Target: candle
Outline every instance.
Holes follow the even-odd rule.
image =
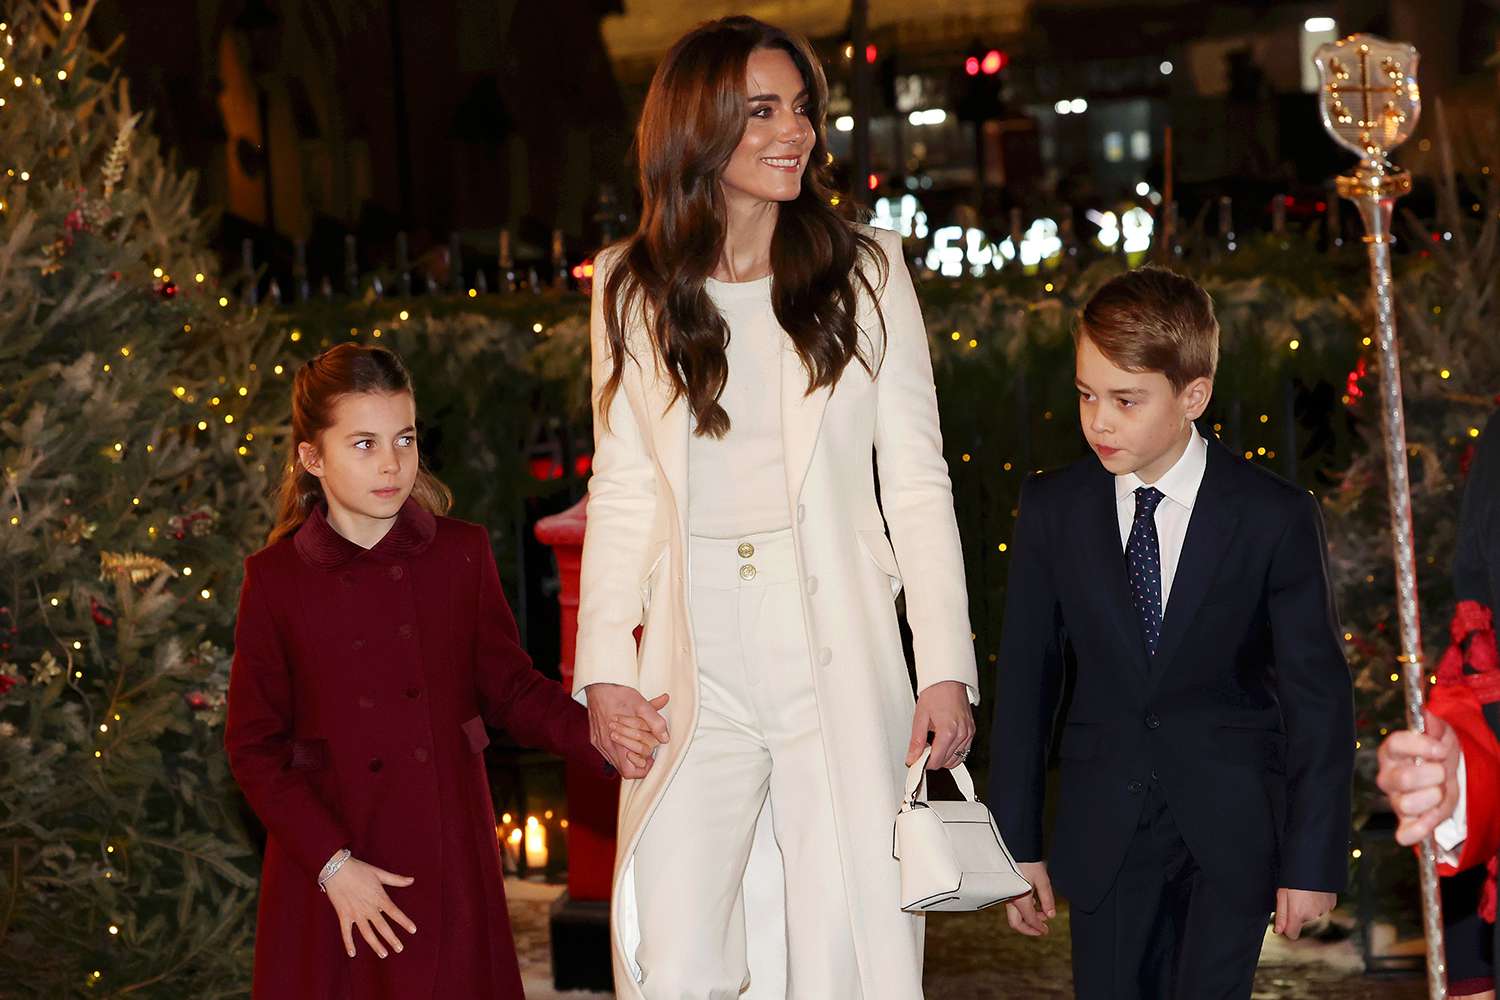
[[[518,827],[512,830],[506,840],[506,850],[509,867],[513,869],[517,866],[520,857],[522,838],[522,830]]]
[[[542,871],[547,867],[548,853],[546,841],[546,831],[535,816],[529,816],[526,821],[525,832],[525,855],[528,868],[537,871]],[[517,838],[520,834],[519,828],[513,836]]]

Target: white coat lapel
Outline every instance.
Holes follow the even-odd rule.
[[[668,409],[668,402],[671,398],[671,384],[665,377],[655,376],[640,368],[643,401],[647,412],[645,422],[658,465],[672,493],[678,511],[685,510],[687,484],[687,459],[689,426],[688,407],[685,399],[678,399]]]
[[[818,437],[831,389],[823,386],[808,395],[808,375],[799,355],[788,339],[784,344],[781,357],[780,402],[785,470],[790,505],[794,508],[799,501],[802,487]]]

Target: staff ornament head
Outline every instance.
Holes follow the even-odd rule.
[[[1409,175],[1392,165],[1388,155],[1411,136],[1420,117],[1421,101],[1417,79],[1418,51],[1409,43],[1393,42],[1368,34],[1357,34],[1319,47],[1313,57],[1320,76],[1319,107],[1325,129],[1337,143],[1359,156],[1361,161],[1353,175],[1339,178],[1339,191],[1346,197],[1395,197],[1411,189]]]

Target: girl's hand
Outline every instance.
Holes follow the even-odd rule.
[[[624,716],[609,721],[609,736],[616,745],[627,754],[632,763],[647,767],[653,759],[654,750],[661,744],[645,719],[635,716]]]
[[[639,691],[631,687],[601,682],[586,687],[592,744],[625,779],[645,778],[653,761],[616,742],[611,733],[610,723],[626,719],[637,720],[646,725],[658,743],[666,743],[669,737],[668,727],[660,712],[670,698],[664,693],[648,702]]]
[[[958,681],[949,680],[935,683],[924,689],[917,698],[911,735],[906,762],[908,767],[917,760],[928,741],[928,733],[932,734],[932,750],[926,765],[928,769],[952,768],[963,762],[975,734],[975,726],[965,684]]]
[[[403,945],[387,921],[387,915],[410,934],[416,934],[416,925],[390,900],[384,886],[404,887],[412,885],[415,880],[409,876],[396,875],[351,857],[324,885],[327,895],[337,914],[346,951],[351,959],[356,954],[351,930],[357,925],[365,940],[381,959],[389,956],[382,938],[398,953],[403,950]]]

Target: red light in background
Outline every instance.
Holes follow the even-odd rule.
[[[978,75],[980,71],[980,63],[978,58],[971,56],[965,60],[965,71],[967,75],[972,76]]]
[[[871,191],[876,190],[879,185],[879,176],[873,173],[868,176],[868,186]]]
[[[1315,210],[1320,213],[1326,211],[1327,206],[1324,201],[1317,201],[1315,204]]]
[[[872,64],[877,61],[878,51],[875,44],[867,44],[865,52],[866,62]]]
[[[583,455],[575,458],[574,465],[575,476],[583,477],[588,475],[591,469],[591,455]]]
[[[1007,62],[1007,58],[1005,54],[997,50],[992,49],[985,55],[981,64],[982,71],[987,75],[993,75],[1003,69]]]
[[[1283,204],[1288,207],[1294,207],[1296,203],[1295,197],[1291,195],[1287,195],[1283,197]]]

